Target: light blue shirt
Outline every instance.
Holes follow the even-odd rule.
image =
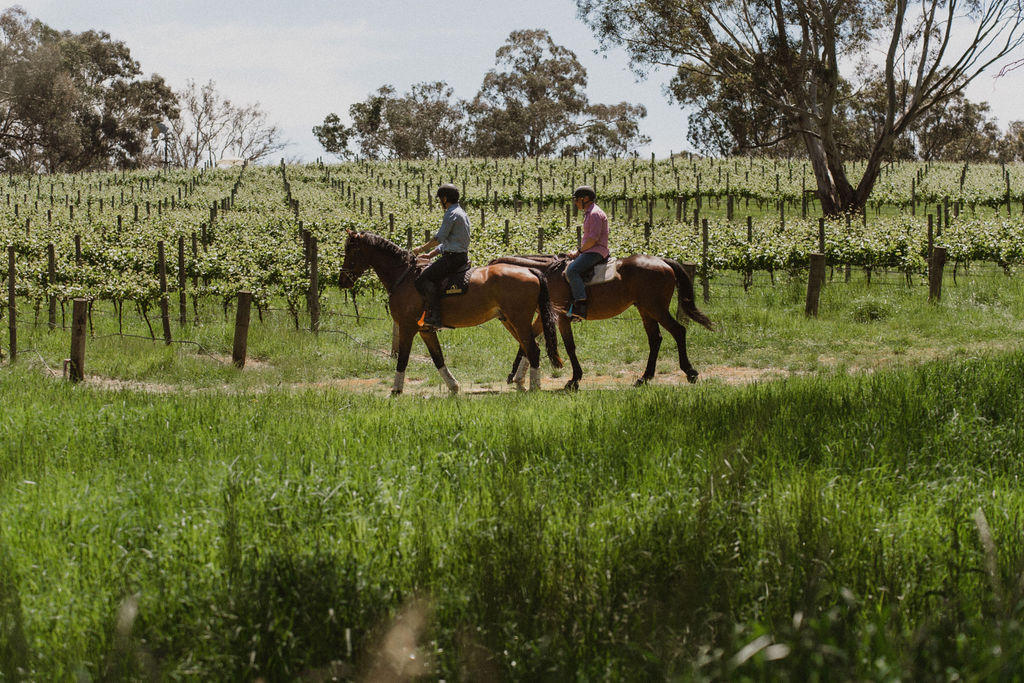
[[[470,225],[468,216],[459,204],[455,203],[449,206],[445,212],[439,229],[433,239],[440,244],[441,253],[450,253],[457,252],[468,253],[470,238]]]

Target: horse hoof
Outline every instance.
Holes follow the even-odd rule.
[[[510,373],[509,374],[506,379],[506,384],[512,384],[514,381],[515,377],[515,373],[514,371]]]
[[[692,384],[697,382],[699,374],[696,370],[691,369],[686,371],[687,381]]]
[[[393,389],[390,393],[391,398],[392,397],[397,397],[401,395],[403,391],[399,390],[395,390]]]
[[[564,391],[579,391],[579,384],[578,380],[570,379],[564,386]]]
[[[650,378],[645,377],[641,377],[636,380],[633,386],[636,387],[640,387],[645,386],[648,382]]]

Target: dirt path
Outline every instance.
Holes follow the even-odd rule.
[[[228,384],[207,387],[183,386],[166,383],[129,380],[98,376],[87,376],[82,385],[104,390],[141,392],[156,394],[187,393],[210,393],[243,394],[262,393],[281,389],[299,391],[314,389],[330,389],[383,396],[390,395],[392,377],[334,379],[315,382],[276,383],[264,385],[233,386]],[[738,367],[718,365],[702,368],[700,381],[714,381],[729,385],[741,385],[787,377],[792,373],[781,369]],[[597,374],[585,376],[581,383],[581,391],[631,388],[641,371],[639,366],[613,374]],[[415,396],[447,396],[449,391],[439,382],[426,379],[408,378],[405,385],[405,394]],[[501,381],[482,383],[460,380],[462,395],[488,395],[516,392],[515,388]],[[688,385],[685,373],[678,371],[658,373],[651,384],[656,386]],[[555,391],[562,388],[568,378],[567,374],[559,377],[541,376],[542,391]]]
[[[212,386],[197,386],[123,379],[91,375],[82,384],[104,390],[144,392],[154,394],[187,393],[257,394],[283,390],[300,391],[329,389],[380,396],[389,396],[393,376],[389,373],[376,378],[342,378],[308,382],[280,382],[269,378],[265,384],[224,384]],[[776,380],[808,373],[780,368],[760,368],[744,366],[709,365],[700,367],[700,382],[710,382],[733,386]],[[950,349],[928,348],[901,354],[882,354],[870,357],[865,364],[847,366],[846,371],[852,374],[875,371],[900,365],[914,365],[952,356]],[[630,388],[643,371],[643,364],[638,362],[623,366],[612,373],[592,372],[585,375],[580,385],[580,391],[620,389]],[[404,394],[423,397],[442,397],[450,394],[431,366],[416,370],[417,377],[407,377]],[[461,395],[488,395],[516,392],[515,388],[501,380],[479,383],[460,378],[456,369],[456,375],[461,384]],[[684,372],[677,370],[669,372],[659,372],[651,382],[652,386],[689,385]],[[543,391],[561,390],[569,375],[567,369],[555,377],[544,374],[550,369],[542,368],[541,387]],[[823,355],[817,359],[820,369],[836,369],[840,364],[838,359]],[[246,367],[264,371],[273,370],[273,365],[265,362],[247,362]],[[974,350],[1003,350],[1016,347],[1008,344],[990,344]],[[52,375],[59,377],[58,373],[48,371]],[[430,365],[425,358],[422,365]]]

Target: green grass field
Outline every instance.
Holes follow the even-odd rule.
[[[1024,557],[1019,532],[1024,504],[1024,356],[1020,349],[1024,304],[1021,280],[975,266],[930,305],[920,283],[908,288],[900,275],[826,285],[818,319],[803,317],[803,278],[758,274],[749,294],[728,278],[716,279],[706,311],[720,326],[714,333],[690,327],[690,357],[706,379],[694,386],[673,383],[675,348],[667,334],[657,380],[645,389],[607,389],[637,376],[647,347],[638,320],[583,324],[577,328],[585,391],[447,397],[431,363],[417,359],[408,373],[422,388],[396,400],[383,397],[391,381],[390,332],[380,302],[360,301],[361,320],[329,317],[320,336],[294,330],[287,314],[273,312],[251,328],[251,364],[240,373],[229,365],[232,321],[212,302],[199,310],[205,324],[175,331],[195,344],[174,345],[116,336],[117,321],[98,304],[87,352],[88,383],[75,387],[50,376],[67,353],[68,333],[26,324],[19,332],[19,358],[0,373],[0,680],[355,680],[389,671],[449,680],[1012,679],[1024,677]],[[466,384],[481,390],[501,388],[515,348],[495,324],[442,334],[450,368]],[[782,379],[732,386],[739,370],[762,370]],[[326,310],[351,315],[354,309],[331,292]],[[131,316],[124,332],[148,337],[145,324]]]

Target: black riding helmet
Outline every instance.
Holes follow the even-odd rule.
[[[458,188],[453,184],[442,184],[438,189],[435,196],[438,198],[445,198],[450,203],[458,203],[460,195]]]
[[[592,201],[596,201],[596,193],[592,187],[588,186],[579,186],[574,192],[572,196],[574,200],[585,197],[589,198]]]

